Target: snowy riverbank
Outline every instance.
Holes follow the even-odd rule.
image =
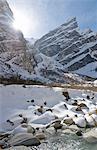
[[[11,131],[11,133],[15,136],[16,134],[20,134],[17,139],[18,139],[22,136],[22,133],[27,133],[29,130],[29,126],[32,133],[32,127],[34,127],[35,131],[38,127],[39,129],[35,135],[35,136],[40,134],[41,133],[43,137],[45,135],[47,139],[50,135],[50,133],[53,133],[53,137],[54,136],[56,129],[56,121],[59,126],[58,128],[62,129],[62,132],[58,132],[62,134],[61,136],[67,132],[69,131],[65,129],[68,127],[75,128],[73,129],[77,131],[81,128],[83,130],[82,128],[87,128],[87,126],[94,127],[96,126],[97,118],[96,110],[97,108],[97,93],[87,90],[69,89],[56,87],[36,86],[38,85],[33,86],[29,85],[28,86],[18,85],[11,85],[3,86],[5,85],[0,85],[0,108],[1,106],[0,112],[1,110],[0,117],[0,131]],[[66,100],[66,96],[62,93],[64,91],[68,91],[69,95],[69,99]],[[28,135],[24,135],[27,137],[28,139]],[[73,124],[74,126],[71,125]],[[55,127],[55,132],[54,130]],[[96,136],[95,139],[97,138]]]

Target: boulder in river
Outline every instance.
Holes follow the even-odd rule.
[[[8,141],[8,142],[10,146],[22,146],[20,145],[29,146],[37,146],[41,144],[41,143],[38,138],[34,137],[32,134],[28,133],[19,133],[15,135]]]

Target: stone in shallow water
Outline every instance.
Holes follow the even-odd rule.
[[[20,133],[18,134],[17,134],[14,136],[9,140],[9,144],[12,146],[22,146],[20,145],[29,146],[37,146],[41,144],[38,138],[34,137],[32,134],[28,133]]]
[[[40,140],[45,140],[46,138],[45,134],[41,133],[37,134],[36,133],[35,137]]]
[[[70,125],[72,125],[74,122],[72,118],[70,117],[66,117],[63,121],[63,123]]]
[[[25,146],[16,146],[14,147],[10,147],[10,150],[15,150],[13,149],[18,150],[31,150],[30,146],[29,148]],[[9,148],[8,148],[4,150],[9,150]]]

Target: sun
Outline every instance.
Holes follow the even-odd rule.
[[[22,34],[27,34],[28,30],[29,32],[29,27],[30,23],[29,18],[26,14],[23,13],[18,11],[14,11],[14,19],[13,26],[16,30],[20,30],[24,33]]]
[[[13,16],[14,18],[13,25],[12,25],[15,30],[19,30],[23,33],[24,37],[29,37],[35,35],[37,31],[40,27],[40,25],[39,20],[37,15],[29,11],[26,11],[22,9],[21,10],[13,9]]]

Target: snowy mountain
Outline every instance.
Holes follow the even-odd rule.
[[[30,81],[37,81],[45,83],[73,83],[71,82],[76,83],[83,82],[83,79],[77,74],[87,75],[91,77],[93,77],[97,76],[97,69],[96,65],[97,61],[97,34],[96,34],[90,30],[88,30],[84,32],[80,32],[80,31],[77,24],[76,18],[74,18],[70,20],[56,29],[52,31],[51,31],[40,39],[39,40],[35,40],[34,38],[29,39],[25,39],[22,34],[21,31],[17,30],[14,29],[13,24],[14,21],[13,14],[6,0],[0,0],[0,82],[1,84],[3,80],[18,82],[23,83],[24,81],[28,83]]]
[[[55,64],[56,64],[58,69],[60,68],[62,71],[67,72],[75,73],[88,76],[90,77],[97,78],[97,33],[94,33],[92,30],[88,29],[83,32],[80,31],[77,23],[76,18],[72,18],[62,25],[54,30],[45,35],[40,39],[35,42],[34,46],[38,51],[38,52],[42,59],[45,57],[47,63],[52,64],[51,62],[47,62],[50,60],[54,62],[52,63]],[[53,67],[53,72],[54,70],[55,65]],[[42,61],[41,64],[43,63]]]

